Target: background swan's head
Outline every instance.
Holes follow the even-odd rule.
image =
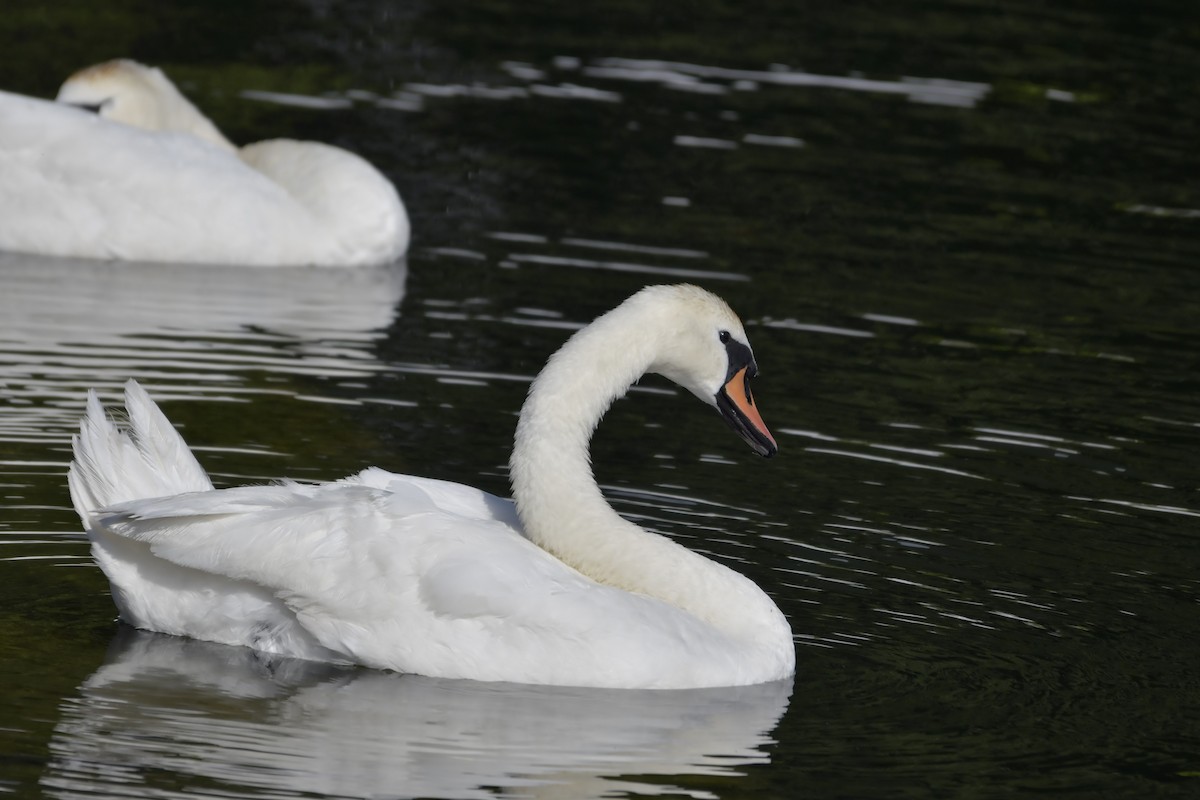
[[[768,457],[774,455],[778,447],[758,412],[750,390],[750,379],[757,375],[758,369],[742,323],[725,301],[713,294],[693,285],[649,286],[630,298],[627,304],[654,306],[655,325],[651,332],[655,340],[654,358],[647,371],[663,375],[691,392],[705,402],[716,407],[729,424],[761,455]]]
[[[160,69],[144,65],[128,59],[119,59],[91,66],[73,74],[60,88],[56,101],[90,110],[109,120],[152,131],[171,131],[188,134],[228,149],[235,148],[216,128],[175,86]]]

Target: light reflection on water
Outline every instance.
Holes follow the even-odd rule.
[[[670,90],[709,95],[757,91],[763,86],[808,89],[814,88],[902,96],[916,103],[973,109],[992,90],[989,84],[941,78],[903,77],[897,80],[815,74],[776,64],[767,69],[741,69],[648,59],[600,58],[586,65],[571,57],[560,57],[542,66],[523,62],[505,61],[499,66],[521,85],[495,86],[478,82],[470,84],[410,82],[387,98],[361,89],[340,93],[328,92],[319,96],[248,89],[239,93],[246,99],[302,108],[326,110],[346,109],[359,102],[405,112],[422,112],[426,99],[466,98],[489,101],[529,100],[536,97],[618,103],[624,100],[620,92],[578,83],[579,78],[611,84],[630,83],[653,83]],[[746,143],[788,147],[803,146],[803,141],[792,137],[750,133],[743,139]],[[696,144],[704,138],[681,136],[680,146],[710,146],[722,149],[736,148],[738,143],[712,139],[720,144]],[[1074,102],[1074,93],[1048,87],[1043,94],[1050,101]],[[565,77],[557,83],[546,82],[552,72]]]

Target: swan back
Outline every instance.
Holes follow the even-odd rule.
[[[337,250],[330,232],[284,188],[230,154],[185,133],[149,131],[116,123],[62,104],[0,92],[0,237],[0,249],[57,256],[190,263],[223,263],[261,266],[345,263],[333,259]]]
[[[375,264],[393,260],[407,250],[410,238],[410,222],[400,196],[392,183],[364,159],[351,152],[317,142],[304,142],[287,139],[275,139],[244,146],[238,154],[242,162],[283,189],[332,235],[331,246],[334,252],[326,258],[347,263]]]
[[[289,140],[264,141],[238,150],[186,99],[161,71],[125,59],[88,67],[65,82],[55,103],[0,91],[0,249],[67,257],[266,266],[364,266],[392,262],[407,252],[411,223],[403,203],[391,182],[359,156],[329,145]],[[96,115],[79,111],[80,106],[96,110]]]
[[[94,109],[101,117],[150,131],[171,131],[188,134],[231,152],[235,147],[220,132],[176,87],[161,70],[126,59],[118,59],[91,66],[74,74],[62,85],[56,98],[58,102]]]

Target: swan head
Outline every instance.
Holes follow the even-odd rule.
[[[74,73],[60,88],[56,101],[90,110],[105,118],[133,126],[151,130],[161,129],[160,108],[169,101],[170,93],[165,87],[173,87],[160,70],[126,59],[119,59],[91,66]]]
[[[150,131],[173,131],[188,134],[228,149],[234,147],[196,107],[183,96],[161,70],[127,59],[117,59],[88,67],[74,73],[60,88],[55,101],[92,111],[106,119]]]
[[[760,456],[771,457],[778,451],[778,445],[758,412],[749,383],[758,374],[758,368],[741,320],[721,298],[696,286],[684,285],[647,287],[626,302],[645,302],[656,306],[655,355],[647,371],[663,375],[715,408],[730,425]]]

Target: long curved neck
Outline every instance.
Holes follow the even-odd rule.
[[[532,384],[518,423],[510,467],[514,499],[529,539],[586,573],[603,580],[594,570],[606,571],[603,565],[592,564],[597,537],[615,531],[628,534],[631,526],[608,505],[595,482],[590,465],[589,444],[596,425],[615,399],[623,395],[651,364],[651,354],[625,333],[626,327],[613,323],[614,311],[574,335],[552,358]]]
[[[168,80],[158,71],[149,76],[150,89],[145,98],[138,97],[139,103],[130,102],[129,119],[121,119],[120,114],[113,114],[114,119],[151,130],[172,131],[189,134],[228,152],[235,152],[237,148],[221,133],[217,127]]]
[[[117,74],[118,79],[123,78],[117,102],[103,105],[101,115],[122,123],[153,131],[170,131],[187,134],[229,152],[238,150],[219,130],[159,69],[119,61],[109,65],[103,65],[93,69]],[[75,92],[69,80],[60,92],[59,98],[69,97]],[[86,89],[86,79],[81,91],[95,91]]]
[[[513,495],[528,538],[597,582],[658,598],[707,621],[735,636],[754,635],[755,618],[774,630],[787,623],[769,598],[747,578],[620,517],[603,498],[590,469],[589,438],[606,410],[655,362],[653,320],[639,319],[637,310],[620,306],[573,336],[552,358],[533,384],[519,420],[510,467]]]

